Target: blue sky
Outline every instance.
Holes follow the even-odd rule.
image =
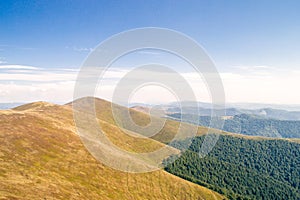
[[[203,46],[215,62],[219,71],[223,73],[244,74],[263,71],[262,73],[274,71],[280,75],[284,69],[288,78],[288,71],[300,71],[300,1],[267,1],[263,0],[253,1],[178,1],[173,0],[167,1],[86,1],[80,0],[60,1],[56,0],[48,1],[21,1],[1,0],[0,5],[0,65],[28,66],[37,67],[41,71],[53,70],[78,69],[91,50],[102,41],[114,34],[130,29],[144,27],[160,27],[174,29],[190,36]],[[269,98],[263,97],[256,99],[249,98],[249,101],[262,102],[272,102],[287,103],[298,103],[298,97],[291,96],[286,99],[277,100],[270,94]],[[19,81],[12,77],[12,80],[0,80],[2,84],[14,84]],[[2,67],[2,76],[14,73],[8,72],[6,67]],[[247,99],[229,97],[230,101],[247,101]],[[13,101],[17,98],[7,98],[3,92],[4,101]],[[32,100],[45,98],[41,96]],[[277,81],[285,81],[284,77]],[[30,80],[24,80],[28,85]]]
[[[300,16],[299,11],[300,1],[172,1],[77,1],[14,1],[6,0],[0,2],[0,39],[1,57],[5,58],[7,63],[16,64],[34,65],[40,67],[79,67],[87,54],[84,50],[94,47],[108,37],[119,32],[134,28],[150,26],[170,28],[185,33],[198,41],[209,53],[221,69],[235,65],[271,65],[291,67],[299,67],[300,47]]]

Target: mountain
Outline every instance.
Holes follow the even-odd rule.
[[[110,199],[207,199],[224,199],[221,195],[206,188],[184,180],[162,170],[147,173],[137,174],[127,173],[115,170],[100,163],[86,150],[77,134],[73,119],[72,103],[63,106],[44,102],[38,102],[20,106],[13,109],[0,111],[0,199],[99,199],[103,200]],[[111,111],[111,103],[100,99],[85,98],[74,102],[83,106],[80,112],[81,116],[87,116],[85,109],[89,101],[96,101],[96,111],[99,123],[110,140],[119,147],[132,152],[149,152],[164,146],[160,141],[168,141],[176,129],[177,122],[170,121],[161,133],[156,136],[157,140],[135,137],[126,134],[116,126]],[[139,124],[147,124],[150,119],[148,115],[134,110],[130,110],[133,117]],[[174,154],[178,153],[177,149],[172,149]],[[120,106],[120,110],[125,109]]]
[[[294,111],[300,111],[300,104],[276,104],[258,103],[226,103],[226,107],[229,108],[234,108],[240,110],[258,110],[268,108],[279,110]],[[181,106],[188,107],[194,107],[195,104],[197,104],[197,106],[203,108],[208,109],[212,108],[212,104],[210,103],[204,102],[186,101],[182,101],[184,102],[180,102]],[[164,106],[168,107],[178,107],[180,103],[176,102],[170,102],[172,103],[164,104]]]
[[[244,114],[260,116],[261,117],[272,119],[285,120],[300,120],[300,112],[298,111],[289,111],[276,109],[268,108],[256,109],[252,110],[248,109],[227,108],[225,109],[216,109],[214,110],[218,117],[219,116],[232,116]],[[213,110],[211,108],[195,107],[185,107],[184,110],[185,112],[181,114],[190,114],[204,116],[209,116],[211,115]],[[181,108],[179,107],[169,107],[165,110],[170,114],[179,113],[181,113]],[[198,108],[198,113],[197,111]]]
[[[254,112],[253,114],[264,116],[268,118],[270,118],[282,120],[300,120],[300,112],[298,111],[291,111],[276,109],[268,108],[264,108],[266,109],[261,109],[257,110],[257,113]]]
[[[233,116],[243,114],[255,115],[263,117],[272,119],[285,120],[300,120],[300,105],[284,105],[262,104],[226,104],[226,108],[221,109],[216,106],[213,111],[212,104],[208,103],[184,101],[179,103],[177,102],[167,104],[155,105],[142,105],[144,104],[139,105],[136,103],[140,109],[143,107],[148,108],[155,107],[163,111],[168,114],[173,114],[178,113],[195,115],[204,116],[210,116],[214,110],[214,114],[218,116]]]
[[[221,133],[220,138],[213,150],[204,158],[199,155],[199,150],[208,128],[157,117],[133,109],[129,109],[100,99],[90,97],[80,99],[63,106],[44,102],[37,102],[20,106],[13,109],[0,111],[0,199],[104,199],[192,199],[261,199],[299,199],[299,180],[300,174],[299,149],[300,139],[285,139],[248,136],[211,129],[215,133]],[[90,139],[77,134],[77,129],[89,132],[94,130],[89,121],[94,113],[97,118],[97,122],[111,142],[120,148],[135,153],[152,152],[168,144],[172,146],[167,148],[169,153],[164,160],[158,160],[164,163],[170,159],[175,162],[164,165],[167,172],[163,170],[146,173],[128,173],[115,170],[98,161],[93,157],[102,156],[110,157],[100,153],[106,149],[99,149],[99,154],[90,154],[81,142]],[[128,110],[133,122],[143,127],[151,123],[156,127],[161,121],[165,122],[163,128],[156,134],[146,138],[147,133],[135,127],[128,126],[127,120],[117,121],[127,116]],[[179,129],[188,134],[196,128],[197,134],[188,150],[184,152],[180,151],[190,140],[184,137],[176,137]],[[86,120],[84,126],[74,126],[74,113],[81,119]],[[123,160],[123,156],[111,151],[112,156],[117,155]],[[91,103],[95,104],[95,110],[90,109]],[[92,143],[96,149],[98,144]]]
[[[258,103],[228,103],[230,104],[226,104],[230,107],[232,107],[240,109],[246,109],[257,110],[265,108],[269,108],[281,110],[294,111],[300,111],[300,105],[298,104],[276,104]]]
[[[225,118],[224,125],[222,130],[229,132],[236,133],[240,133],[246,135],[257,136],[272,137],[281,138],[279,137],[288,138],[300,138],[300,121],[271,119],[255,115],[245,114],[241,114],[230,117]],[[203,126],[210,126],[211,117],[207,116],[200,116],[188,114],[181,115],[180,113],[175,113],[167,115],[173,119],[181,120],[182,115],[187,122]]]

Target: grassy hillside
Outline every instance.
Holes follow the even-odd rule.
[[[74,104],[76,104],[76,110],[87,112],[86,111],[90,111],[89,106],[95,104],[95,110],[97,118],[110,124],[116,125],[112,111],[112,105],[120,116],[126,116],[125,114],[128,110],[121,106],[113,104],[110,102],[101,99],[88,97],[74,101]],[[173,120],[163,119],[153,116],[152,119],[156,119],[158,121],[162,121],[166,120],[164,125],[162,129],[155,135],[151,137],[153,139],[162,143],[167,143],[171,141],[175,136],[178,132],[180,127],[187,134],[193,130],[197,130],[197,135],[202,135],[207,133],[208,128],[204,127],[197,127],[193,125],[186,123],[181,124]],[[129,109],[130,115],[133,121],[137,124],[141,126],[147,126],[151,121],[149,115],[143,112],[136,111],[135,109]],[[142,134],[144,134],[133,129],[129,130]],[[72,107],[72,102],[66,105]],[[218,130],[215,131],[219,132]]]
[[[208,187],[226,195],[230,198],[244,198],[257,199],[265,197],[271,199],[298,198],[297,193],[298,175],[299,171],[297,149],[299,140],[295,139],[277,139],[258,136],[248,136],[215,130],[212,130],[223,135],[216,148],[206,159],[200,159],[196,152],[190,151],[185,153],[179,160],[174,163],[176,166],[168,166],[167,170],[172,173],[194,182]],[[164,143],[168,143],[178,131],[179,123],[168,119],[164,128],[156,135],[151,138]],[[131,115],[134,121],[139,124],[144,125],[148,123],[148,116],[144,113],[131,111]],[[206,133],[208,129],[204,127],[198,127],[198,131],[197,135],[201,136]],[[255,170],[257,166],[261,168],[267,166],[272,172],[260,171]],[[110,114],[111,104],[107,102],[106,106],[101,109]],[[194,127],[189,124],[182,124],[187,132]],[[257,162],[265,155],[265,159],[261,162],[269,162],[265,165]],[[192,148],[199,149],[199,142],[196,148],[193,143]],[[97,110],[97,115],[101,116],[101,111]],[[244,159],[238,159],[234,156],[239,156]],[[291,169],[295,171],[291,172],[285,169]],[[248,169],[249,164],[253,169]],[[287,182],[282,179],[290,179]],[[96,104],[101,103],[96,100]],[[291,151],[287,150],[291,147]],[[213,156],[212,160],[209,156]],[[268,160],[268,156],[272,157]],[[120,107],[121,111],[124,108]],[[276,148],[280,149],[277,152]],[[261,157],[257,158],[258,154]],[[221,161],[216,160],[221,158]],[[232,159],[237,162],[232,162]],[[177,169],[178,165],[181,168]],[[285,160],[290,158],[292,160]],[[294,178],[287,178],[291,176]],[[229,138],[226,140],[223,138]],[[235,152],[239,152],[237,155]],[[247,166],[244,166],[246,162]],[[282,163],[278,166],[281,161]],[[193,176],[198,175],[198,177]]]
[[[99,199],[103,200],[110,199],[191,199],[224,199],[221,195],[208,189],[189,182],[161,170],[155,172],[140,174],[131,174],[114,170],[105,166],[94,159],[84,147],[75,130],[72,111],[70,105],[62,106],[39,102],[18,107],[12,110],[0,111],[0,199]],[[97,99],[97,114],[100,119],[99,124],[104,127],[105,133],[115,144],[124,149],[135,152],[145,152],[154,150],[163,146],[160,142],[150,139],[132,137],[125,134],[115,126],[110,110],[110,103]],[[133,111],[133,116],[141,123],[147,123],[148,117],[143,113]],[[176,129],[176,122],[170,122],[164,131],[172,135]],[[167,141],[168,137],[161,137]]]

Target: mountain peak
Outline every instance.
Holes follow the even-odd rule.
[[[52,106],[54,106],[57,104],[54,104],[42,101],[37,101],[39,102],[35,102],[26,104],[13,108],[13,110],[20,111],[35,110],[42,110],[44,108]]]

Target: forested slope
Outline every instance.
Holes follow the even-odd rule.
[[[201,159],[198,152],[205,136],[195,138],[188,151],[187,151],[173,163],[166,167],[167,171],[181,177],[212,189],[226,195],[231,199],[268,199],[272,200],[277,199],[300,199],[300,144],[298,143],[281,140],[271,139],[250,139],[221,135],[217,144],[209,155]],[[180,149],[184,144],[185,141],[173,142],[173,146]]]

